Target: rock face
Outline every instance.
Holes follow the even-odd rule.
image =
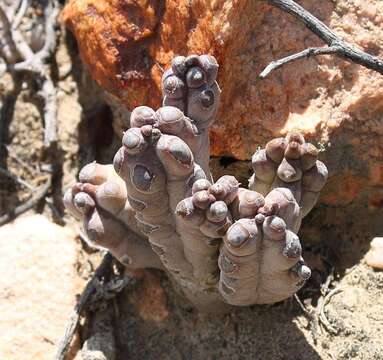
[[[295,62],[273,73],[263,81],[257,76],[269,62],[312,46],[323,46],[322,42],[300,23],[278,9],[268,6],[265,1],[244,0],[240,1],[219,0],[215,1],[157,0],[70,0],[63,11],[62,18],[75,34],[82,58],[96,81],[125,104],[129,110],[138,105],[159,106],[162,68],[166,68],[174,54],[210,53],[216,57],[220,65],[218,81],[223,91],[218,120],[211,132],[213,156],[226,156],[241,160],[248,160],[253,152],[273,136],[283,135],[290,129],[300,129],[309,141],[316,142],[325,149],[324,160],[329,166],[330,177],[321,201],[329,205],[346,205],[363,195],[371,208],[380,208],[383,203],[383,142],[378,140],[383,137],[383,77],[377,73],[335,57],[325,56]],[[298,2],[347,40],[378,56],[383,54],[382,38],[383,2],[379,0],[349,0],[329,1],[302,0]]]
[[[24,359],[34,359],[39,360],[52,359],[57,349],[57,342],[62,337],[70,314],[76,299],[76,294],[81,293],[83,284],[76,275],[75,268],[77,256],[74,234],[70,231],[52,223],[40,214],[17,219],[16,221],[0,228],[0,314],[0,358],[9,360]]]

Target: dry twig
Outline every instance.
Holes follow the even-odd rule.
[[[310,306],[309,308],[304,305],[296,293],[293,298],[295,299],[309,321],[309,324],[314,342],[316,345],[321,326],[331,334],[337,334],[338,330],[330,323],[325,314],[325,306],[328,304],[332,297],[342,291],[341,287],[330,290],[329,289],[331,283],[334,279],[334,267],[330,273],[325,282],[321,287],[321,295],[318,300],[316,307]]]
[[[87,284],[80,297],[78,302],[73,311],[63,337],[60,342],[58,348],[55,358],[55,360],[64,360],[79,324],[81,314],[96,302],[103,300],[106,301],[111,299],[119,292],[128,285],[134,286],[136,281],[130,278],[107,282],[106,280],[113,274],[113,268],[112,264],[113,260],[113,256],[108,252],[104,257],[101,263],[90,280]]]
[[[57,91],[51,76],[49,63],[57,44],[56,27],[59,10],[58,0],[49,0],[44,8],[45,40],[43,47],[35,53],[26,41],[18,28],[30,5],[30,0],[19,0],[9,8],[0,3],[0,55],[7,65],[7,69],[12,76],[15,84],[14,89],[6,98],[8,102],[3,106],[2,117],[2,124],[0,128],[0,142],[6,142],[7,128],[13,116],[14,104],[22,88],[21,85],[24,79],[32,80],[38,87],[38,95],[42,98],[43,103],[41,111],[44,123],[44,147],[54,152],[57,141]],[[47,181],[42,185],[30,199],[13,210],[0,218],[0,226],[35,206],[49,192],[55,174],[50,174]],[[26,186],[21,180],[3,169],[3,174]],[[47,153],[49,162],[55,163],[54,154]],[[51,163],[48,168],[55,169]]]
[[[51,186],[51,176],[49,175],[45,183],[39,188],[35,192],[29,200],[22,204],[17,207],[10,212],[0,217],[0,226],[5,224],[13,219],[29,210],[38,204],[45,196],[48,192]]]
[[[319,322],[325,327],[326,331],[334,335],[338,333],[338,329],[337,329],[330,323],[325,314],[324,309],[325,311],[325,306],[329,303],[330,299],[335,295],[343,291],[341,288],[336,288],[332,290],[325,296],[320,298],[321,302],[320,307],[318,303]]]
[[[44,134],[44,146],[48,148],[57,141],[57,100],[56,89],[51,77],[49,67],[47,64],[55,49],[57,42],[56,29],[57,19],[59,12],[59,6],[56,0],[50,0],[44,10],[45,26],[45,43],[41,50],[35,53],[33,51],[23,37],[18,28],[21,17],[28,8],[29,1],[22,1],[18,14],[16,16],[16,22],[12,25],[4,9],[0,4],[0,22],[2,26],[2,36],[0,42],[0,54],[6,62],[8,69],[12,74],[19,73],[23,73],[31,75],[36,81],[40,89],[39,94],[44,102],[44,106],[43,113],[45,129]]]
[[[111,254],[107,253],[104,257],[101,263],[95,272],[93,276],[86,286],[80,297],[78,302],[75,307],[73,311],[68,325],[65,331],[64,337],[62,339],[59,344],[57,354],[56,352],[55,360],[64,360],[67,352],[69,348],[71,342],[78,327],[81,313],[84,309],[89,301],[91,295],[95,292],[96,288],[96,282],[100,282],[102,278],[109,276],[112,270],[112,262],[113,258]]]
[[[310,30],[325,42],[329,47],[315,48],[310,48],[298,53],[270,63],[260,74],[260,78],[266,78],[273,70],[277,69],[286,64],[302,58],[327,54],[333,54],[378,72],[383,75],[383,60],[369,54],[358,49],[351,44],[343,40],[338,36],[328,27],[322,22],[294,1],[292,0],[267,0],[269,4],[274,6],[292,15],[305,24],[308,29]]]
[[[16,175],[13,174],[6,169],[0,167],[0,174],[1,174],[11,179],[15,182],[23,186],[31,191],[35,191],[35,188],[24,180]]]
[[[18,58],[18,54],[15,43],[14,43],[11,30],[11,25],[9,21],[8,17],[5,11],[0,4],[0,22],[1,26],[0,29],[0,55],[7,64],[11,63],[16,62]]]
[[[19,7],[19,9],[13,20],[12,28],[16,30],[19,26],[30,4],[30,0],[21,0],[21,2],[18,7]]]

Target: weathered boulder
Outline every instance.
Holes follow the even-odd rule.
[[[63,228],[51,222],[42,215],[34,215],[21,218],[0,228],[0,314],[0,358],[9,360],[24,359],[52,359],[57,349],[58,340],[63,336],[66,325],[76,300],[76,295],[82,292],[83,283],[76,274],[77,252],[74,232],[67,228]]]
[[[72,30],[78,42],[81,56],[96,81],[125,104],[129,110],[138,105],[159,106],[161,101],[160,83],[162,72],[175,54],[209,53],[215,56],[220,64],[219,83],[223,91],[218,120],[211,132],[213,156],[227,156],[246,161],[256,149],[272,137],[282,135],[294,128],[302,130],[308,140],[316,142],[326,150],[322,156],[329,167],[330,177],[321,201],[329,205],[346,205],[363,195],[371,208],[380,208],[383,203],[383,144],[381,140],[383,133],[383,77],[377,73],[333,56],[325,56],[302,60],[276,71],[263,81],[257,76],[269,62],[312,46],[322,46],[322,42],[299,22],[280,10],[267,5],[266,1],[243,0],[239,1],[220,0],[214,1],[160,0],[69,0],[61,17]],[[375,55],[383,55],[382,39],[383,2],[378,0],[349,0],[329,1],[302,0],[298,2],[331,27],[342,37]]]

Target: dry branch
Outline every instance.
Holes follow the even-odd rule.
[[[15,89],[7,98],[11,106],[5,106],[4,109],[11,109],[6,113],[1,113],[4,117],[0,129],[0,141],[6,141],[7,128],[13,116],[14,104],[21,90],[21,84],[23,80],[31,81],[38,86],[37,94],[42,100],[42,105],[38,105],[41,112],[44,124],[44,147],[52,153],[48,153],[49,162],[55,163],[54,152],[57,142],[57,90],[51,76],[51,71],[49,63],[57,44],[56,28],[59,11],[59,5],[57,0],[49,0],[44,9],[45,42],[41,50],[34,52],[24,38],[22,33],[18,28],[31,3],[31,0],[20,0],[11,7],[0,4],[0,55],[7,65],[7,69],[12,76],[15,84]],[[52,185],[52,178],[55,174],[50,174],[45,184],[38,188],[29,200],[14,209],[0,218],[0,226],[35,206],[39,201],[45,197]],[[22,183],[19,179],[3,170],[2,173],[16,181]],[[50,168],[55,168],[52,164],[48,164]]]
[[[343,291],[341,288],[337,287],[331,290],[330,291],[330,286],[334,278],[334,269],[333,267],[330,273],[321,287],[321,295],[318,300],[316,308],[311,305],[307,308],[300,299],[297,294],[294,294],[294,298],[297,302],[300,307],[308,320],[310,328],[314,343],[317,344],[318,336],[322,326],[324,330],[331,334],[336,334],[339,330],[331,324],[327,318],[325,314],[325,307],[330,301],[333,296]]]
[[[272,62],[265,68],[259,76],[263,78],[267,77],[271,72],[279,68],[288,63],[304,58],[308,58],[313,56],[329,54],[335,54],[338,50],[338,46],[332,46],[330,47],[314,48],[310,48],[303,50],[303,51],[286,57]]]
[[[0,55],[6,63],[13,63],[18,60],[19,56],[16,46],[14,42],[11,30],[11,25],[8,18],[6,12],[0,4],[0,25],[1,23],[0,32]]]
[[[25,73],[29,74],[36,80],[40,87],[38,94],[42,97],[44,104],[43,114],[45,130],[44,135],[44,146],[48,148],[57,141],[57,100],[56,89],[50,75],[49,67],[47,64],[55,49],[57,42],[56,29],[57,19],[59,12],[59,7],[56,0],[51,0],[44,9],[45,29],[45,39],[44,46],[36,53],[34,53],[21,34],[18,29],[19,17],[24,14],[30,1],[22,1],[19,11],[16,17],[17,22],[12,25],[5,11],[0,5],[0,22],[2,26],[3,37],[0,41],[0,54],[6,62],[11,73]],[[23,61],[17,62],[20,58]]]
[[[51,186],[51,176],[49,176],[45,183],[39,188],[36,191],[30,199],[24,203],[14,209],[10,212],[0,217],[0,226],[5,224],[7,223],[13,219],[29,210],[38,204],[45,196],[48,192]]]
[[[35,191],[36,189],[24,180],[8,171],[7,169],[2,169],[4,168],[0,167],[0,174],[1,174],[11,179],[15,182],[23,186],[31,191]]]
[[[307,49],[297,54],[295,54],[271,63],[261,72],[260,77],[264,78],[269,75],[272,71],[286,64],[297,60],[306,57],[328,54],[333,54],[343,58],[346,60],[359,64],[365,67],[376,71],[383,75],[383,60],[378,58],[358,49],[351,44],[345,41],[338,36],[328,27],[322,22],[298,4],[292,0],[267,0],[269,4],[276,7],[292,15],[305,24],[307,28],[315,34],[326,43],[329,47]]]
[[[69,348],[71,342],[78,327],[80,316],[89,301],[91,295],[95,292],[96,288],[96,282],[99,282],[104,277],[108,276],[112,270],[112,262],[113,258],[111,254],[107,253],[104,257],[101,263],[95,272],[91,280],[89,281],[81,295],[79,300],[74,309],[64,335],[62,339],[59,344],[57,354],[56,352],[55,360],[64,360],[67,352]]]
[[[22,0],[19,6],[19,9],[13,20],[12,28],[16,30],[19,26],[30,4],[30,0]]]
[[[55,360],[64,360],[69,349],[73,338],[79,325],[80,317],[83,312],[87,310],[96,302],[105,300],[108,301],[127,286],[133,286],[136,284],[136,280],[130,277],[114,283],[113,278],[109,283],[108,280],[113,274],[113,257],[110,253],[106,253],[101,263],[88,283],[82,293],[79,300],[74,309],[71,316],[64,335],[59,344],[57,354],[56,352]],[[102,280],[105,281],[101,284]]]

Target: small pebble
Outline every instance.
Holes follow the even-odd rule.
[[[383,270],[383,237],[377,237],[372,240],[370,245],[370,249],[366,255],[365,258],[367,264],[375,269],[382,270]]]

